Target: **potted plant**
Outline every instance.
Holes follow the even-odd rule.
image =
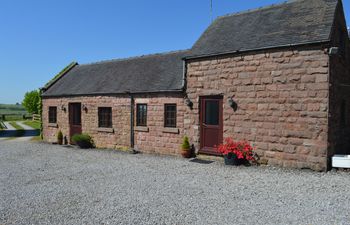
[[[60,145],[64,144],[63,143],[63,134],[60,129],[59,132],[57,134],[57,143]]]
[[[254,156],[253,147],[246,141],[235,141],[231,138],[226,138],[224,143],[218,146],[218,152],[220,153],[224,156],[225,164],[226,165],[236,165],[249,164],[249,162],[255,160]]]
[[[191,156],[191,148],[188,137],[186,135],[183,140],[183,142],[181,146],[181,155],[185,158],[190,158]]]
[[[86,134],[76,134],[72,136],[72,141],[76,144],[81,148],[85,149],[89,148],[93,148],[94,147],[94,143],[90,135]]]

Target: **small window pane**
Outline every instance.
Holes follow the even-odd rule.
[[[98,125],[99,127],[108,128],[112,128],[112,108],[110,107],[99,107],[98,110]]]
[[[164,111],[164,126],[167,127],[176,127],[176,104],[165,104]]]
[[[136,115],[136,125],[139,126],[147,126],[147,104],[137,104]]]
[[[219,125],[219,102],[217,101],[206,101],[205,104],[205,124],[210,125]]]
[[[49,114],[48,112],[49,116],[49,123],[57,123],[57,107],[49,107]]]

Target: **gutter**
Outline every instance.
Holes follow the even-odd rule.
[[[248,49],[239,50],[223,52],[224,53],[216,53],[208,54],[196,55],[184,57],[181,59],[186,60],[196,59],[207,58],[217,56],[222,56],[235,54],[244,53],[255,51],[267,50],[274,49],[290,47],[294,47],[306,45],[310,45],[325,44],[330,42],[330,40],[326,39],[328,40],[325,40],[314,42],[297,43],[285,45],[270,46],[258,48]]]
[[[83,94],[79,94],[55,95],[47,95],[43,94],[42,97],[44,98],[63,97],[69,97],[88,96],[110,96],[130,94],[152,94],[171,93],[183,93],[183,88],[180,89],[170,90],[148,91],[130,92],[125,92],[107,93],[97,93]]]

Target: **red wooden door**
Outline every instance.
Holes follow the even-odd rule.
[[[74,144],[71,139],[71,137],[75,134],[80,134],[82,133],[81,118],[81,103],[70,103],[69,106],[69,115],[70,133],[70,143],[73,144]]]
[[[222,143],[223,139],[223,101],[222,96],[211,96],[209,97],[201,97],[200,102],[201,103],[200,108],[200,153],[208,154],[213,155],[221,155],[217,151],[217,146]]]

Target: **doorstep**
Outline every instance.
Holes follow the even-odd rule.
[[[219,156],[215,156],[202,154],[198,154],[197,153],[196,158],[203,160],[215,161],[224,162],[224,158]]]
[[[350,168],[350,155],[334,155],[332,158],[332,167],[339,168]]]

